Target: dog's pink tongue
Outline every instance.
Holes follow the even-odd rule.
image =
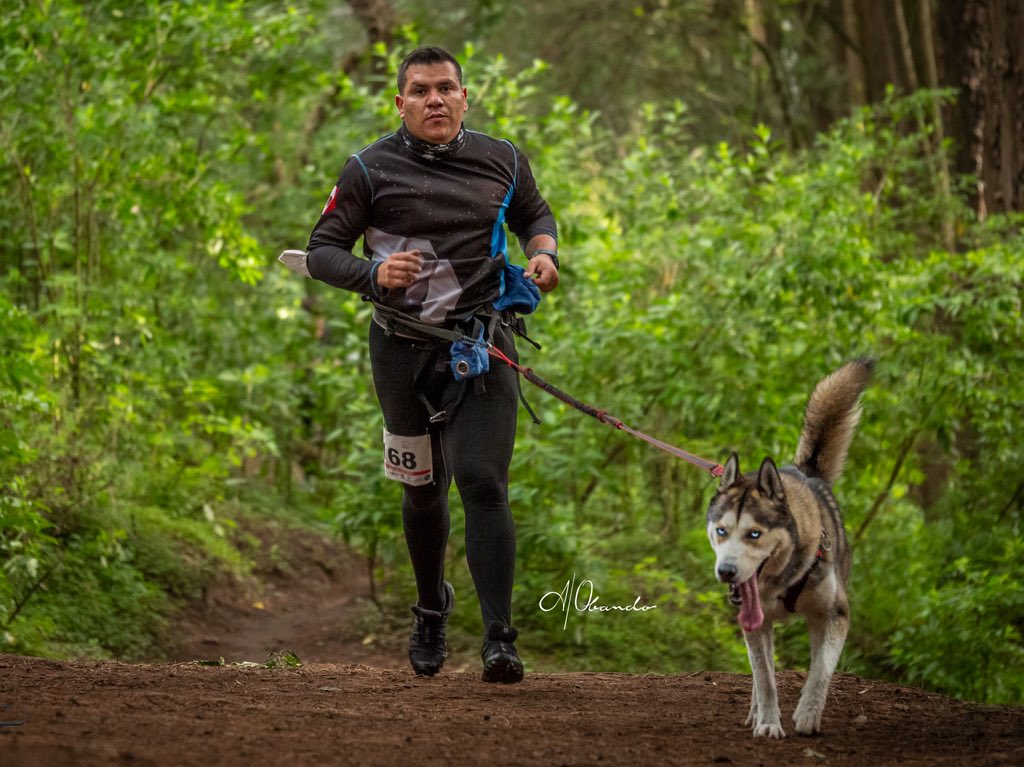
[[[741,598],[740,610],[738,616],[738,621],[743,630],[749,632],[755,631],[763,625],[764,615],[760,600],[757,582],[757,573],[738,586]]]

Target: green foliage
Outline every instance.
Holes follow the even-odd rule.
[[[1009,650],[991,648],[992,624],[966,619],[954,633],[945,622],[927,622],[912,633],[917,644],[891,640],[910,603],[931,615],[952,592],[935,586],[954,561],[968,582],[990,585],[1006,560],[986,539],[1016,540],[1019,536],[1021,452],[1015,435],[1023,425],[1014,373],[1022,367],[1021,291],[1024,248],[1019,219],[978,227],[953,202],[914,193],[931,174],[923,137],[905,131],[906,119],[919,113],[925,95],[855,115],[822,137],[811,152],[796,155],[780,150],[762,129],[745,148],[695,146],[686,139],[685,108],[647,125],[614,174],[626,176],[617,184],[587,185],[607,191],[598,207],[609,217],[570,229],[595,233],[562,246],[569,269],[557,307],[548,306],[543,317],[558,333],[536,333],[547,344],[542,359],[526,361],[562,387],[637,426],[711,458],[737,449],[750,468],[766,453],[784,459],[795,447],[803,402],[817,379],[851,357],[870,352],[882,359],[840,491],[851,531],[859,531],[853,596],[856,619],[848,657],[853,670],[916,680],[959,695],[1019,701],[1019,678],[1013,672],[1021,612],[1011,596],[998,603],[982,590],[961,589],[957,598],[988,605]],[[691,555],[674,570],[681,582],[709,585],[710,555],[703,541],[683,542],[681,529],[700,526],[709,491],[705,480],[691,468],[666,465],[665,457],[601,434],[570,436],[556,427],[549,440],[565,445],[560,456],[546,450],[547,435],[526,428],[518,453],[543,456],[535,475],[517,475],[517,482],[535,481],[554,508],[571,505],[581,548],[608,546],[612,562],[642,561],[653,553],[662,561],[689,544]],[[942,220],[955,214],[963,250],[947,253],[938,239]],[[637,617],[620,635],[623,648],[642,644],[652,622]],[[794,652],[779,644],[787,665],[806,665],[806,643],[796,627]],[[945,656],[958,658],[957,668],[940,682],[933,665],[946,643]],[[886,530],[888,513],[915,521],[910,530]],[[948,475],[935,487],[932,477],[939,467]],[[579,417],[557,409],[551,420]],[[999,684],[990,682],[995,667],[1005,676]],[[942,632],[934,647],[924,636]]]
[[[928,590],[908,596],[902,623],[892,638],[891,659],[913,682],[974,699],[1000,701],[1020,701],[1024,696],[1024,680],[1011,670],[1021,668],[1024,657],[1020,616],[1024,613],[1024,597],[1016,586],[1022,574],[1021,540],[999,540],[974,559],[962,557],[927,575]],[[959,662],[949,663],[950,658],[957,658]]]
[[[299,518],[311,507],[375,564],[390,592],[412,598],[396,485],[380,476],[380,415],[372,392],[365,340],[369,311],[360,299],[296,277],[272,261],[280,249],[302,246],[345,157],[396,124],[390,98],[378,92],[416,33],[377,59],[383,71],[361,81],[329,65],[347,45],[323,2],[284,11],[277,3],[22,3],[22,13],[1,16],[0,178],[13,192],[0,203],[0,407],[0,651],[137,657],[166,618],[217,572],[248,569],[237,541],[251,509]],[[520,69],[469,47],[463,53],[473,128],[509,137],[523,147],[560,222],[563,283],[529,322],[544,351],[521,348],[522,360],[559,387],[660,438],[717,461],[735,449],[748,469],[769,453],[784,462],[795,447],[804,402],[816,380],[852,356],[871,352],[881,360],[845,474],[837,489],[854,542],[853,627],[845,668],[983,700],[1021,701],[1021,502],[1024,239],[1019,216],[974,221],[958,197],[940,193],[925,118],[932,94],[920,94],[851,115],[797,154],[756,125],[730,144],[702,142],[703,114],[680,102],[648,104],[615,132],[571,100],[544,92],[545,64]],[[734,616],[712,574],[703,514],[714,483],[699,471],[528,389],[544,425],[521,421],[510,495],[520,536],[514,618],[533,667],[645,671],[746,670],[745,654]],[[603,606],[649,605],[648,611],[541,610],[541,597],[583,580]],[[473,593],[464,558],[462,514],[454,497],[450,572],[461,595]],[[806,638],[797,625],[784,630],[778,653],[786,666],[806,665]],[[455,618],[462,631],[479,634],[476,611],[460,608]],[[951,251],[942,235],[949,224],[957,239]]]
[[[135,655],[142,651],[178,599],[193,596],[217,569],[244,570],[247,564],[229,541],[237,501],[257,476],[263,492],[287,485],[291,474],[273,474],[282,436],[294,426],[293,412],[265,408],[266,399],[294,405],[283,393],[292,382],[288,364],[266,364],[268,350],[300,346],[304,328],[279,318],[296,314],[302,295],[292,284],[283,290],[259,289],[268,259],[252,222],[254,180],[274,177],[266,148],[285,93],[295,93],[294,82],[309,83],[296,97],[316,97],[308,57],[291,56],[318,16],[236,3],[30,3],[0,19],[4,77],[0,81],[1,178],[15,193],[0,200],[0,238],[8,245],[0,256],[0,362],[0,427],[0,547],[5,559],[0,581],[0,648],[25,652]]]

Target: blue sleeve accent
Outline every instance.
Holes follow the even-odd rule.
[[[491,244],[491,256],[496,257],[500,256],[505,257],[507,254],[507,240],[504,227],[506,212],[513,196],[515,189],[514,185],[509,187],[500,207],[496,220],[492,229]]]
[[[375,197],[375,191],[371,177],[366,167],[359,154],[351,155],[359,164],[366,178],[371,190],[371,205],[373,200]]]
[[[503,256],[507,259],[507,239],[504,227],[507,211],[515,192],[518,179],[518,155],[513,144],[503,138],[502,142],[507,144],[512,151],[513,161],[513,181],[507,191],[502,203],[492,231],[491,244],[491,257]],[[504,284],[502,284],[502,292],[504,292]]]
[[[504,263],[499,275],[499,296],[493,303],[494,308],[500,311],[510,310],[520,314],[529,314],[536,309],[541,299],[540,290],[533,282],[525,278],[525,268],[508,262],[506,233],[504,226],[507,211],[515,193],[518,183],[518,153],[513,144],[505,139],[513,154],[513,182],[508,189],[499,211],[491,241],[492,257],[502,256]]]

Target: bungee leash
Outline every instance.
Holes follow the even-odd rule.
[[[530,368],[522,366],[512,360],[493,344],[488,344],[488,354],[510,366],[525,379],[569,406],[602,422],[642,440],[655,447],[684,460],[710,473],[712,477],[720,477],[724,471],[724,466],[705,459],[653,437],[629,426],[619,419],[611,415],[607,411],[595,408],[571,396],[540,377]]]
[[[489,356],[506,364],[528,381],[567,405],[619,430],[623,431],[663,451],[710,473],[712,477],[719,477],[725,472],[722,465],[708,460],[658,439],[629,426],[606,411],[596,408],[573,397],[537,375],[532,369],[521,365],[511,359],[491,342],[482,338],[473,338],[457,330],[451,330],[423,323],[374,302],[375,312],[392,325],[402,325],[417,333],[485,349]]]

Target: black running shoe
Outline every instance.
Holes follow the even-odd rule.
[[[483,665],[482,679],[486,682],[511,684],[522,681],[524,674],[524,668],[514,645],[518,633],[516,629],[493,620],[489,626],[483,644],[481,654]]]
[[[444,585],[446,605],[442,611],[429,610],[416,605],[410,608],[416,617],[409,643],[409,658],[415,673],[422,676],[433,676],[441,669],[447,656],[446,635],[447,622],[455,603],[454,591],[451,585],[445,580]]]

